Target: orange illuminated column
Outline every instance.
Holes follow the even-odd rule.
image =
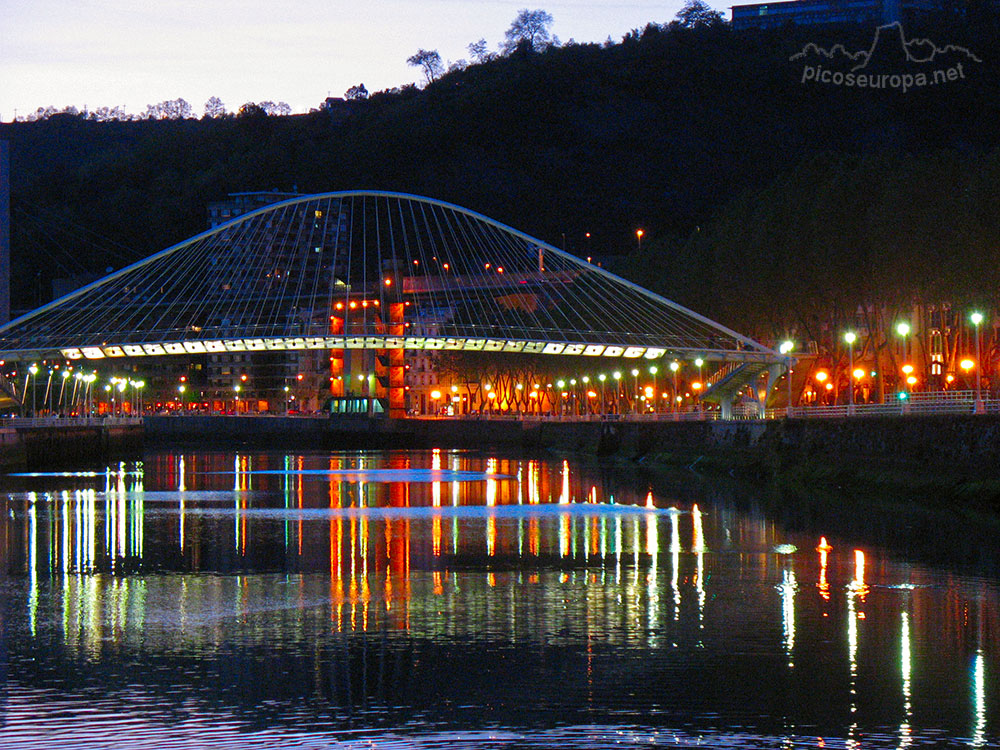
[[[405,416],[405,374],[404,349],[400,348],[389,349],[388,363],[389,377],[389,417],[394,418],[401,418]],[[404,334],[404,323],[403,318],[404,304],[400,302],[395,302],[388,305],[387,335],[402,338]]]
[[[405,416],[404,350],[399,348],[377,350],[376,363],[376,381],[377,397],[386,401],[388,405],[388,417],[393,418],[401,418]],[[402,337],[404,333],[403,316],[404,304],[400,302],[392,302],[383,307],[384,332],[387,337]]]
[[[344,367],[344,349],[330,349],[330,396],[341,397],[345,396]],[[330,316],[330,335],[339,336],[344,333],[344,324],[343,311]]]

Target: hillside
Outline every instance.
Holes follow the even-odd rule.
[[[205,228],[205,204],[236,191],[277,189],[310,192],[357,188],[397,190],[441,198],[472,208],[576,253],[622,254],[634,249],[636,227],[645,228],[644,262],[630,264],[639,281],[668,289],[680,299],[704,301],[704,293],[684,285],[703,282],[697,275],[673,273],[668,252],[684,246],[684,264],[699,265],[703,251],[689,239],[700,228],[733,226],[757,202],[785,199],[773,186],[820,152],[851,160],[889,154],[914,155],[955,152],[972,163],[1000,145],[998,61],[985,53],[1000,48],[995,24],[950,26],[943,22],[931,29],[907,31],[983,52],[969,77],[944,87],[899,93],[832,89],[801,83],[801,68],[788,59],[808,43],[861,49],[871,45],[872,29],[834,28],[735,33],[726,26],[692,29],[650,26],[613,45],[568,45],[541,53],[523,52],[447,75],[422,90],[410,87],[354,102],[336,118],[323,110],[299,116],[98,123],[63,114],[41,122],[0,125],[0,136],[13,142],[13,250],[15,306],[45,302],[50,278],[81,270],[102,271],[159,250]],[[767,251],[758,246],[752,267],[732,272],[767,275]],[[885,159],[883,169],[894,170],[899,162]]]

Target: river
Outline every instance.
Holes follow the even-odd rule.
[[[581,461],[458,451],[389,451],[326,453],[188,451],[158,451],[139,461],[91,471],[11,475],[0,478],[4,498],[0,748],[416,748],[805,747],[815,748],[996,747],[1000,741],[1000,587],[990,549],[961,514],[934,516],[929,535],[918,511],[878,511],[878,518],[856,518],[857,503],[841,512],[776,513],[757,488],[685,474],[668,477]]]

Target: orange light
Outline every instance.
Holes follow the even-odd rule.
[[[702,388],[702,384],[700,382],[696,381],[691,384],[692,389],[696,391],[700,390]]]
[[[817,551],[824,551],[828,552],[833,549],[831,545],[829,545],[825,537],[826,536],[821,536],[820,542],[817,548]]]
[[[862,368],[858,368],[853,371],[853,374],[856,380],[860,380],[865,376],[865,372]]]
[[[390,278],[386,278],[384,282],[385,286],[389,287],[390,286],[392,285],[392,279]]]
[[[243,374],[239,377],[242,382],[246,382],[247,378],[247,374]]]
[[[443,265],[443,269],[445,270],[449,270],[450,267],[448,263],[444,263]]]
[[[967,372],[974,368],[975,364],[973,360],[969,359],[963,359],[960,363],[960,367],[966,372]]]
[[[362,303],[362,307],[367,309],[368,303],[367,299],[366,301],[365,299]]]
[[[336,309],[338,310],[342,310],[344,306],[343,303],[339,302],[337,302],[335,306]]]
[[[441,392],[438,390],[433,390],[430,395],[433,400],[437,400],[441,398]]]
[[[907,375],[908,375],[912,374],[914,370],[913,366],[909,364],[906,364],[902,366],[902,372]]]
[[[497,270],[498,274],[502,274],[504,273],[504,269],[501,265],[501,267],[498,267]]]
[[[955,380],[954,375],[953,375],[949,373],[945,378],[946,382],[951,383]]]
[[[186,376],[181,376],[180,378],[180,382],[186,382]]]
[[[356,309],[357,305],[357,302],[355,301],[351,301],[349,305],[350,309]]]
[[[303,379],[304,375],[302,374],[297,374],[296,377],[296,379],[300,381]]]

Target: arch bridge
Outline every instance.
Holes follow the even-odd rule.
[[[0,358],[25,361],[64,359],[90,361],[248,352],[375,350],[383,355],[389,391],[403,382],[394,373],[405,350],[522,353],[622,360],[698,359],[721,363],[715,395],[724,402],[740,387],[766,372],[772,381],[789,360],[757,342],[590,263],[488,217],[450,203],[400,192],[350,191],[296,197],[245,214],[111,274],[0,327]]]

